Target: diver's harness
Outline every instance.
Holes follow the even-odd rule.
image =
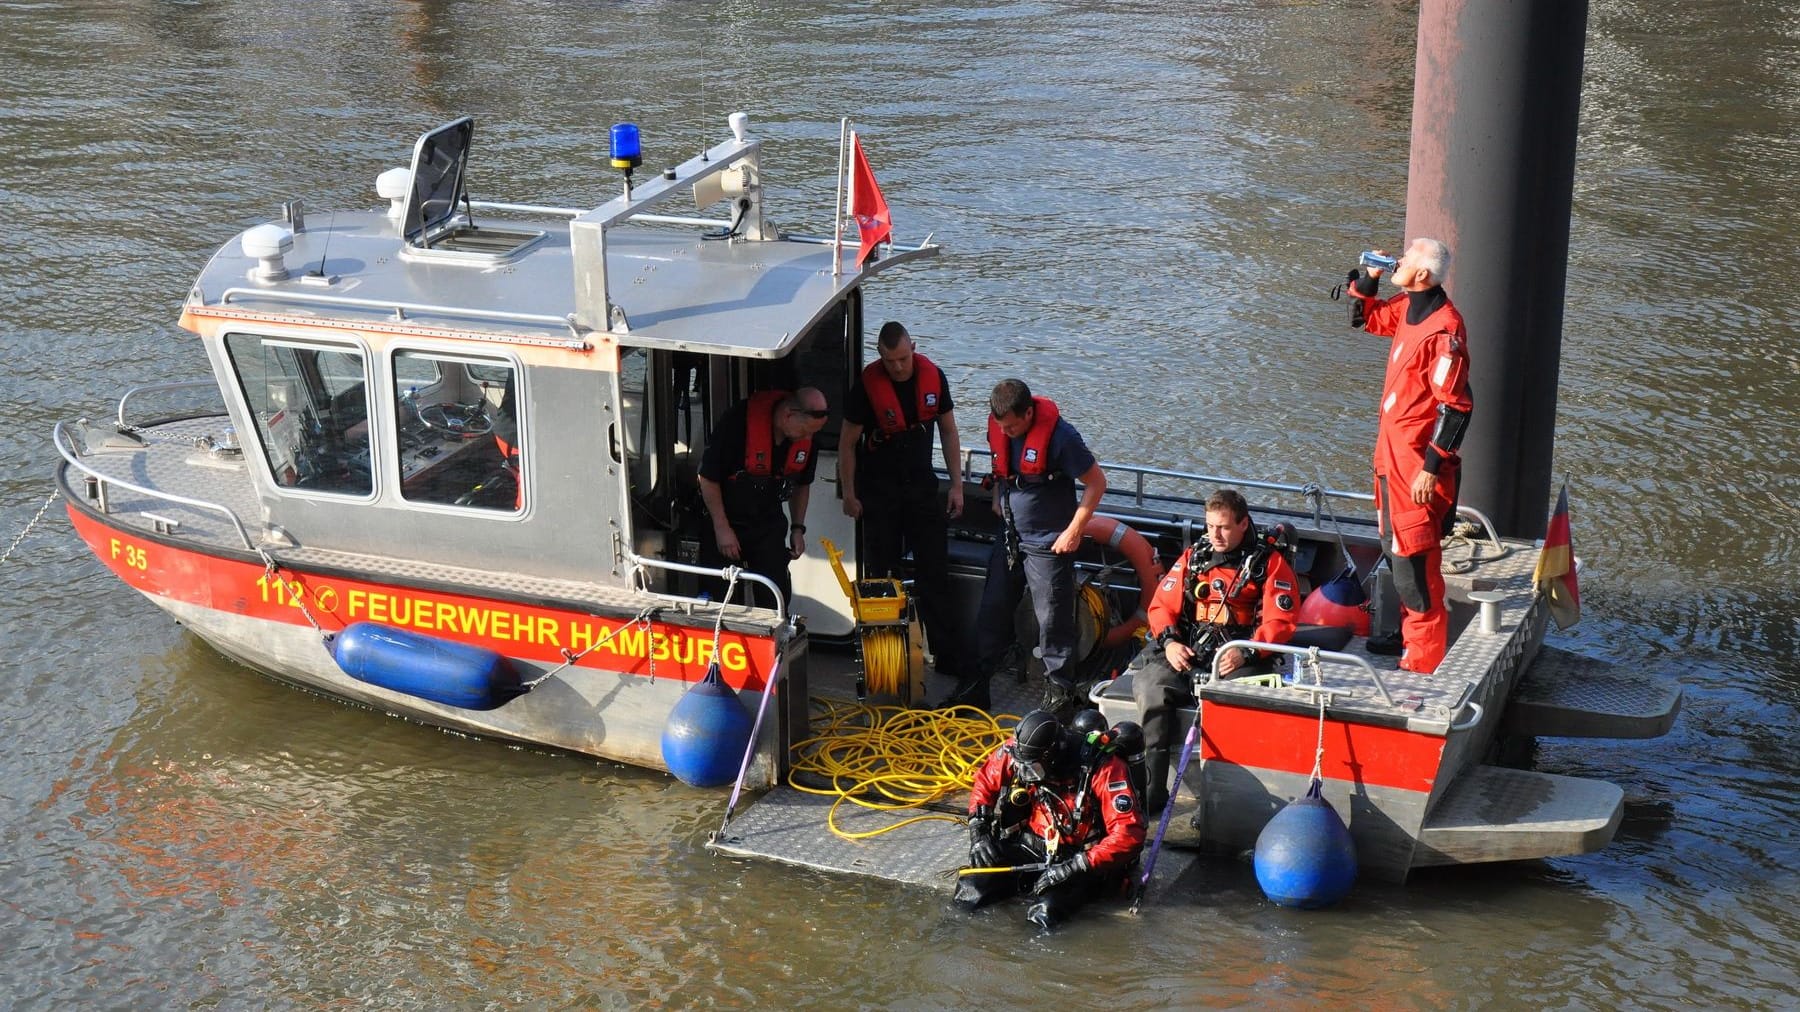
[[[1202,623],[1195,620],[1193,603],[1205,600],[1212,591],[1220,592],[1221,606],[1229,610],[1230,604],[1247,583],[1261,584],[1266,579],[1270,553],[1287,550],[1291,542],[1293,530],[1285,523],[1275,524],[1266,534],[1252,523],[1242,547],[1243,558],[1234,581],[1226,589],[1219,580],[1210,585],[1199,582],[1203,569],[1191,552],[1184,575],[1181,610],[1178,619],[1155,638],[1157,647],[1165,647],[1171,641],[1179,640],[1195,652],[1197,662],[1195,669],[1197,679],[1211,668],[1217,647],[1233,639],[1250,639],[1256,624]],[[1250,653],[1245,659],[1247,663],[1255,659],[1256,653],[1241,647]],[[1209,572],[1217,564],[1203,568]]]
[[[1080,828],[1085,824],[1099,825],[1101,819],[1090,792],[1092,779],[1100,761],[1111,753],[1110,749],[1084,744],[1080,745],[1083,757],[1078,767],[1079,785],[1072,805],[1064,806],[1058,793],[1042,784],[1017,781],[1009,760],[992,808],[977,809],[973,820],[986,820],[988,830],[996,841],[1017,837],[1038,836],[1028,830],[1032,807],[1041,800],[1050,817],[1052,836],[1042,839],[1046,859],[1054,861],[1059,848],[1070,846],[1079,849],[1088,842],[1088,836]],[[1091,814],[1092,821],[1083,818]]]

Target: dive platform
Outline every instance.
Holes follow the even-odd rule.
[[[961,818],[949,816],[903,825],[866,839],[847,839],[832,833],[828,818],[836,798],[810,794],[783,784],[769,791],[730,821],[724,831],[708,842],[708,849],[729,856],[765,860],[826,872],[867,877],[951,894],[956,887],[958,871],[968,866],[969,842],[967,827]],[[1168,838],[1155,866],[1152,886],[1173,882],[1197,860],[1196,836],[1189,826],[1193,803],[1178,805],[1170,821]],[[877,811],[846,802],[837,805],[835,821],[847,835],[876,832],[932,810]],[[966,807],[966,799],[958,802],[958,811]]]
[[[1640,739],[1659,737],[1671,728],[1679,712],[1683,693],[1678,680],[1655,671],[1630,670],[1606,661],[1580,655],[1547,643],[1541,647],[1517,686],[1507,708],[1502,733],[1511,736]]]

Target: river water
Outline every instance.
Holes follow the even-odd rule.
[[[723,799],[664,777],[453,737],[279,687],[224,660],[108,575],[77,544],[57,502],[0,567],[6,701],[0,709],[0,1007],[271,1007],[1013,1006],[1794,1007],[1800,989],[1795,836],[1800,538],[1795,288],[1800,287],[1800,21],[1782,0],[1593,0],[1587,46],[1555,467],[1571,491],[1587,618],[1569,637],[1583,653],[1681,673],[1687,704],[1672,734],[1649,742],[1540,742],[1538,768],[1618,782],[1629,800],[1616,843],[1584,858],[1420,873],[1404,888],[1364,883],[1337,909],[1302,915],[1263,902],[1247,866],[1207,862],[1134,918],[1098,915],[1039,938],[1010,910],[968,920],[934,894],[721,859],[701,848]],[[593,205],[612,194],[605,126],[638,121],[651,164],[673,163],[723,136],[725,114],[743,108],[766,139],[775,219],[791,229],[827,230],[839,115],[857,118],[903,240],[935,233],[950,255],[873,288],[871,316],[906,319],[966,399],[1014,371],[1061,403],[1105,459],[1363,488],[1384,346],[1348,329],[1324,293],[1358,249],[1401,243],[1416,4],[1361,0],[1070,3],[558,3],[535,0],[268,3],[99,0],[71,4],[0,4],[0,230],[8,253],[0,280],[0,544],[24,532],[49,493],[51,424],[78,414],[102,415],[125,386],[201,376],[200,349],[172,324],[183,292],[216,245],[298,196],[312,209],[376,205],[374,175],[405,160],[417,133],[464,111],[477,117],[476,198]]]

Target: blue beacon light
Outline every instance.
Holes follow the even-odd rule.
[[[642,163],[639,129],[634,123],[621,123],[611,126],[611,165],[622,170],[629,176],[632,169]]]
[[[612,166],[623,171],[624,177],[624,196],[628,201],[631,197],[633,169],[642,163],[639,130],[636,124],[629,123],[620,123],[612,126],[610,133],[610,161]]]

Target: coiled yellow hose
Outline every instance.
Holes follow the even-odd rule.
[[[903,698],[909,674],[906,663],[906,643],[903,629],[899,627],[879,627],[864,630],[862,637],[863,660],[866,690],[872,694]]]
[[[838,807],[846,801],[874,811],[902,811],[917,808],[959,791],[968,790],[983,759],[1006,740],[1019,718],[1012,715],[991,716],[975,707],[960,706],[945,710],[914,710],[893,706],[872,706],[813,697],[812,706],[825,712],[813,720],[820,733],[794,745],[796,757],[788,785],[807,794],[836,797],[828,814],[828,826],[834,835],[847,840],[867,839],[918,821],[964,821],[961,817],[938,813],[917,815],[879,829],[854,833],[840,828],[835,820]],[[830,789],[802,785],[795,776],[803,771],[830,780]]]

